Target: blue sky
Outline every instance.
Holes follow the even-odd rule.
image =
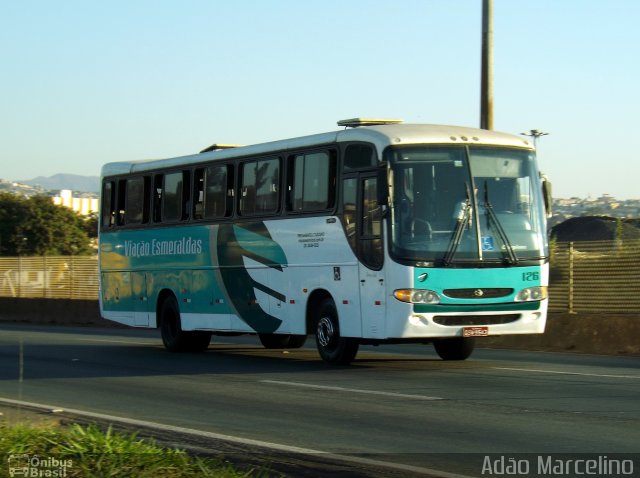
[[[479,125],[481,0],[261,0],[112,0],[105,2],[86,0],[25,0],[3,3],[0,12],[0,138],[1,178],[17,180],[58,173],[98,175],[103,162],[166,157],[193,153],[214,142],[248,144],[333,130],[337,120],[358,116],[401,117],[407,122],[438,123],[475,126]],[[612,195],[623,199],[640,198],[636,180],[640,173],[637,141],[640,107],[639,79],[640,3],[636,0],[494,0],[494,129],[517,134],[535,128],[551,133],[539,140],[539,162],[552,181],[556,197]]]

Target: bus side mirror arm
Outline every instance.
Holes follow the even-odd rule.
[[[551,183],[545,174],[541,174],[542,184],[541,183],[544,203],[546,215],[549,219],[552,215],[552,190]]]
[[[388,205],[388,198],[389,190],[388,186],[387,169],[386,163],[384,163],[377,169],[377,199],[378,205],[382,207],[383,210],[386,210]]]

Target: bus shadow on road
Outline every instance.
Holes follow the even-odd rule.
[[[401,367],[410,370],[422,365],[423,370],[433,367],[427,365],[442,364],[441,360],[428,355],[424,357],[378,353],[363,351],[350,366],[332,366],[323,362],[314,348],[308,347],[296,349],[265,349],[259,345],[230,343],[212,344],[206,351],[198,353],[169,353],[160,344],[154,341],[129,343],[121,337],[103,338],[69,336],[66,341],[57,336],[54,344],[44,336],[27,336],[21,347],[18,341],[4,338],[0,342],[0,381],[31,380],[180,375],[227,375],[307,373],[372,368]]]
[[[362,345],[352,365],[340,366],[327,365],[319,356],[313,335],[309,337],[303,347],[286,349],[265,349],[255,334],[230,337],[214,336],[207,350],[199,353],[172,353],[165,350],[157,330],[129,329],[80,328],[18,324],[3,324],[0,330],[0,382],[17,380],[21,374],[23,380],[92,378],[145,377],[173,375],[181,376],[316,373],[369,369],[392,369],[427,372],[461,367],[461,363],[443,362],[429,345],[387,345],[379,347]]]

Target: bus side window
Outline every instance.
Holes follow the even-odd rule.
[[[257,162],[244,163],[242,167],[242,179],[240,187],[241,194],[240,201],[240,213],[243,215],[250,215],[255,213],[256,194],[255,190]]]
[[[304,181],[304,171],[305,157],[303,154],[290,157],[288,161],[288,174],[287,197],[287,210],[292,211],[299,212],[303,211],[303,197],[304,189],[303,185]]]
[[[108,228],[115,225],[115,181],[105,181],[103,185],[102,201],[101,224],[102,228]]]
[[[278,209],[279,185],[280,177],[279,170],[280,158],[271,158],[262,160],[248,162],[243,165],[242,170],[242,182],[240,188],[241,192],[240,205],[240,213],[243,215],[275,213]]]
[[[193,219],[198,220],[203,219],[204,215],[204,192],[205,170],[204,168],[197,168],[194,173],[194,177],[193,206]]]
[[[141,224],[148,221],[148,197],[149,177],[128,178],[126,185],[126,209],[127,213],[125,219],[125,224]]]
[[[151,208],[151,176],[144,176],[144,185],[143,208],[143,223],[147,224],[150,220]]]
[[[182,172],[167,173],[164,178],[164,186],[162,190],[163,197],[162,200],[162,221],[173,222],[178,221],[182,219],[183,178]]]
[[[116,225],[125,225],[126,207],[126,185],[127,181],[123,179],[118,181],[117,191],[116,212]]]
[[[342,216],[343,226],[346,232],[348,241],[355,254],[356,250],[356,212],[357,190],[358,178],[348,178],[343,181],[343,214]]]
[[[289,211],[299,212],[312,211],[319,211],[334,207],[336,163],[335,155],[325,151],[297,155],[289,158],[289,182],[287,190],[287,207]]]
[[[377,178],[364,178],[362,185],[361,228],[361,233],[359,239],[361,250],[361,260],[367,266],[374,269],[379,269],[383,263],[383,252],[381,234],[381,209],[377,200]]]
[[[162,210],[163,188],[163,184],[164,174],[156,174],[153,179],[153,222],[157,223],[162,221]]]
[[[381,218],[380,208],[377,201],[377,178],[368,178],[364,180],[363,187],[362,227],[362,237],[374,238],[380,236]]]
[[[373,146],[366,144],[351,144],[346,147],[344,155],[344,167],[345,171],[373,167],[377,165],[377,160]]]
[[[235,170],[233,165],[229,165],[227,168],[226,197],[225,195],[225,217],[230,217],[233,215],[234,211],[235,185]]]
[[[182,172],[182,190],[181,211],[181,215],[180,220],[184,221],[190,219],[190,213],[192,201],[191,196],[191,179],[190,181],[191,173],[188,169]]]
[[[270,160],[260,161],[256,173],[256,213],[272,213],[276,212],[278,208],[279,186],[279,159],[268,159]]]
[[[206,176],[204,190],[204,216],[209,219],[228,217],[231,213],[231,209],[232,201],[229,200],[228,193],[229,188],[228,186],[230,177],[227,165],[219,165],[206,168]]]

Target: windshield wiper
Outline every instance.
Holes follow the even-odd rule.
[[[449,266],[452,262],[453,259],[462,240],[464,229],[469,223],[471,219],[471,208],[472,210],[469,184],[465,183],[466,195],[466,200],[459,204],[459,209],[456,215],[456,225],[450,241],[448,249],[443,259],[444,266]]]
[[[484,207],[488,218],[493,221],[496,230],[505,247],[508,258],[508,262],[513,265],[518,264],[518,259],[505,231],[502,226],[489,200],[488,185],[486,181],[485,182]]]

